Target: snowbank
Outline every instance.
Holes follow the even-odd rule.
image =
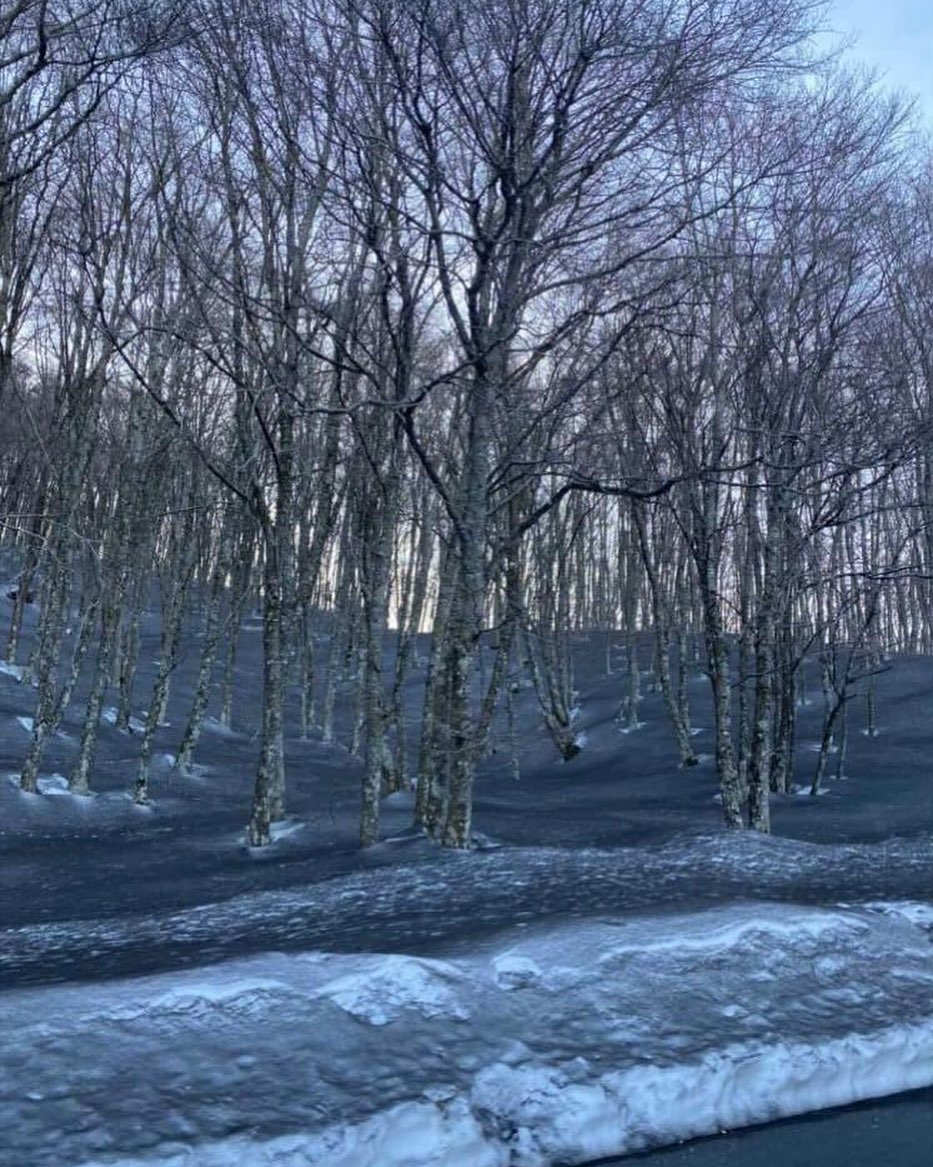
[[[581,1163],[747,1124],[933,1084],[933,972],[930,905],[903,902],[822,909],[765,903],[651,917],[567,923],[522,934],[518,944],[490,943],[468,956],[439,960],[396,955],[270,954],[202,969],[115,982],[7,992],[0,1027],[0,1121],[7,1136],[0,1164],[48,1167],[440,1167],[529,1167]]]

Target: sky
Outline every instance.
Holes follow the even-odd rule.
[[[829,0],[826,12],[826,23],[830,28],[854,42],[849,52],[851,57],[879,70],[888,86],[910,92],[918,98],[919,108],[929,127],[933,131],[933,0]]]

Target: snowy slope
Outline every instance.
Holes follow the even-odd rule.
[[[601,675],[596,651],[580,657],[585,751],[568,766],[555,757],[532,699],[517,709],[523,774],[517,783],[499,753],[483,761],[477,783],[480,848],[462,855],[439,851],[411,830],[411,795],[395,795],[383,804],[383,842],[364,853],[356,848],[359,765],[342,748],[300,738],[291,713],[287,736],[290,818],[274,845],[258,854],[242,844],[255,766],[258,640],[245,637],[235,729],[203,736],[196,775],[172,769],[197,658],[191,653],[173,680],[171,726],[159,729],[148,809],[130,800],[138,746],[134,736],[103,725],[92,799],[63,793],[81,729],[73,715],[52,742],[37,796],[14,788],[34,693],[0,672],[0,1163],[0,1167],[181,1165],[188,1167],[494,1167],[581,1163],[728,1127],[933,1083],[933,907],[933,786],[929,779],[930,660],[903,661],[879,682],[880,738],[857,736],[845,779],[821,799],[773,798],[773,837],[721,832],[712,763],[681,771],[657,694],[646,696],[642,729],[622,736],[615,721],[620,679]],[[810,771],[817,702],[802,711],[799,774]],[[697,683],[694,704],[698,721],[711,721],[704,687]],[[143,661],[157,655],[158,625],[153,620]],[[811,1159],[809,1141],[799,1162],[837,1167],[838,1158]],[[342,734],[349,741],[353,703],[346,701]]]
[[[890,903],[828,908],[756,903],[680,913],[535,926],[515,941],[489,938],[475,953],[445,960],[370,954],[267,954],[205,968],[121,981],[20,990],[4,994],[0,1034],[0,1162],[5,1167],[71,1167],[95,1165],[198,1167],[528,1167],[578,1163],[750,1123],[933,1083],[933,911],[927,903]]]

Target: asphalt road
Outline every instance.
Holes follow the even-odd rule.
[[[598,1167],[786,1167],[929,1167],[933,1162],[933,1088],[843,1108],[825,1111],[760,1127],[754,1127],[640,1155],[600,1161]]]

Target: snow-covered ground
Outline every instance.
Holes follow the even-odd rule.
[[[112,1166],[268,1167],[542,1167],[567,1165],[933,1083],[933,909],[920,902],[828,908],[751,904],[641,918],[620,917],[530,928],[506,941],[490,939],[471,955],[439,960],[402,955],[266,954],[195,970],[99,984],[22,990],[6,994],[0,1029],[0,1109],[5,1133],[0,1163],[35,1167]]]
[[[91,798],[74,797],[65,788],[80,728],[76,710],[50,744],[38,794],[24,795],[14,784],[36,695],[10,670],[0,672],[0,1155],[0,1167],[567,1167],[714,1132],[933,1084],[933,789],[928,770],[932,662],[907,660],[879,681],[879,739],[855,735],[844,784],[829,778],[824,799],[774,798],[772,838],[721,832],[712,763],[681,771],[657,695],[646,696],[639,730],[622,735],[615,720],[620,680],[599,674],[600,653],[580,653],[582,753],[568,765],[555,757],[531,693],[516,703],[523,766],[519,783],[500,754],[484,761],[477,784],[475,852],[440,852],[410,829],[411,795],[395,795],[384,803],[382,841],[364,854],[355,845],[360,766],[342,747],[299,738],[293,710],[286,734],[290,815],[270,848],[252,853],[242,841],[254,765],[258,641],[245,636],[233,728],[209,723],[190,774],[173,768],[197,659],[190,653],[174,677],[170,723],[158,729],[150,808],[132,805],[137,742],[104,719]],[[807,781],[818,727],[818,699],[802,713],[798,772]],[[839,1160],[806,1149],[806,1167],[839,1167]],[[708,705],[696,685],[696,724],[708,732]],[[352,733],[352,700],[345,701],[338,742]],[[142,682],[133,708],[146,707]]]

